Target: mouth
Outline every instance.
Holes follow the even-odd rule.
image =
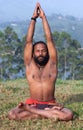
[[[37,59],[39,60],[43,60],[44,58],[42,56]]]

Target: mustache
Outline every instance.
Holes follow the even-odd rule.
[[[44,58],[44,56],[39,56],[36,58]]]

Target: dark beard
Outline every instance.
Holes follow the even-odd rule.
[[[36,56],[33,57],[36,64],[39,64],[41,66],[45,66],[47,63],[49,59],[49,55],[44,56],[46,57],[42,56],[36,57]],[[42,58],[42,60],[38,60],[38,58],[42,57],[40,58]]]

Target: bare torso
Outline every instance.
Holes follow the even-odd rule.
[[[55,82],[57,77],[57,66],[56,68],[57,62],[57,51],[55,47],[55,45],[52,39],[51,31],[46,17],[44,12],[41,7],[39,3],[37,3],[36,7],[32,16],[31,20],[26,37],[26,44],[24,52],[24,62],[26,66],[26,75],[27,79],[30,89],[30,94],[31,98],[36,100],[43,101],[49,101],[53,99],[54,99]],[[61,105],[57,106],[56,102],[53,107],[47,109],[47,105],[46,108],[41,110],[39,107],[37,110],[37,106],[35,109],[33,105],[30,106],[26,103],[20,103],[17,107],[11,110],[8,115],[9,119],[13,119],[15,120],[40,118],[47,118],[56,120],[57,119],[64,120],[68,121],[68,120],[72,119],[72,112],[69,110],[60,106]],[[39,16],[42,20],[44,30],[46,38],[47,39],[45,39],[47,43],[45,45],[43,41],[36,42],[35,46],[33,46],[33,37],[35,29],[36,20]],[[38,65],[46,64],[44,63],[48,63],[46,65],[42,67]],[[49,59],[47,59],[48,57],[49,55]],[[43,106],[45,107],[46,106],[42,105]],[[47,102],[46,104],[48,104]],[[36,64],[37,63],[39,64]]]
[[[56,69],[56,65],[54,62],[53,64],[51,60],[48,61],[47,65],[46,63],[46,66],[40,68],[36,65],[34,61],[32,60],[29,66],[26,66],[26,75],[30,89],[31,98],[41,101],[46,101],[54,99],[54,97],[55,84],[57,73]]]

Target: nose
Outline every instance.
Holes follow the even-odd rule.
[[[38,53],[41,55],[44,53],[41,51]]]

